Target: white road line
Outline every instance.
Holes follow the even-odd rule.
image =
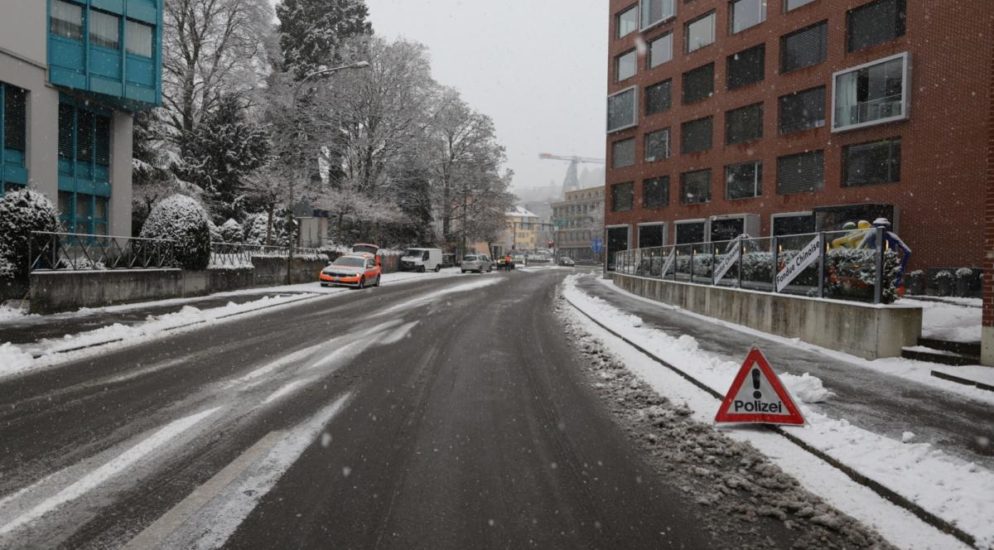
[[[120,474],[150,454],[219,410],[217,407],[174,421],[107,463],[91,472],[53,496],[48,498],[0,527],[0,536],[5,535],[39,518],[65,504],[79,498],[113,477]],[[29,490],[23,490],[0,502],[0,511],[20,495],[25,494]]]
[[[227,384],[226,389],[245,384],[274,371],[287,366],[295,362],[302,361],[323,347],[327,345],[327,342],[302,349],[280,358],[252,371],[245,375]]]
[[[305,379],[303,380],[295,380],[283,386],[268,396],[263,402],[264,405],[279,399],[295,391],[297,388],[313,381],[315,379]]]

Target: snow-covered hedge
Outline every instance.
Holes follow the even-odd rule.
[[[211,234],[208,216],[203,207],[194,199],[183,195],[173,195],[157,203],[150,213],[141,231],[141,238],[169,239],[174,241],[172,255],[179,267],[191,270],[205,270],[210,262],[210,252]]]
[[[57,232],[60,228],[57,209],[46,196],[36,191],[28,190],[8,192],[0,200],[0,278],[11,278],[25,280],[29,272],[29,249],[40,250],[47,240],[35,238],[32,244],[32,231]]]
[[[267,245],[267,238],[268,215],[265,213],[251,215],[245,222],[245,236],[244,241],[247,244],[258,245]],[[275,246],[289,246],[288,227],[288,223],[286,217],[277,213],[273,217],[270,239],[270,245]]]

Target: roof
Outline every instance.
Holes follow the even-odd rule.
[[[538,216],[525,208],[521,206],[515,206],[513,210],[510,211],[505,215],[510,216],[533,217],[537,218]]]

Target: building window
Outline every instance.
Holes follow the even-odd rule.
[[[120,31],[120,19],[118,16],[91,9],[89,17],[89,40],[92,45],[113,49],[119,49],[120,45],[119,35]]]
[[[672,38],[672,33],[667,33],[649,43],[647,64],[650,69],[657,67],[671,60],[673,56]]]
[[[813,2],[815,0],[785,0],[784,7],[785,5],[785,11],[790,11]]]
[[[802,214],[780,215],[774,215],[772,223],[772,236],[793,235],[811,233],[815,232],[815,217],[810,213],[804,213]]]
[[[635,165],[635,138],[625,140],[617,141],[612,144],[612,168],[623,168]]]
[[[726,112],[725,128],[726,136],[726,144],[730,145],[740,143],[751,141],[761,138],[763,134],[763,107],[762,103],[758,103]]]
[[[84,7],[61,0],[52,0],[50,8],[50,32],[55,35],[74,40],[82,40],[83,34],[83,8]]]
[[[847,146],[843,150],[843,187],[900,182],[901,151],[901,138],[896,138],[877,142]]]
[[[765,77],[765,44],[761,44],[727,57],[727,85],[729,90],[733,90],[753,83],[762,81]]]
[[[712,144],[713,121],[712,117],[708,117],[683,123],[681,129],[681,152],[685,154],[702,152],[711,149]]]
[[[663,177],[652,178],[644,180],[642,189],[643,199],[643,208],[658,208],[667,206],[669,202],[669,187],[670,181],[668,176],[661,176]]]
[[[690,22],[685,25],[685,52],[690,53],[715,42],[715,27],[716,15],[714,11],[710,13]]]
[[[608,97],[608,114],[607,131],[612,132],[627,128],[634,127],[637,123],[637,88],[633,87],[623,91],[619,92]]]
[[[702,243],[705,239],[705,227],[706,225],[704,221],[696,221],[694,222],[677,222],[675,225],[676,229],[675,242],[678,245]]]
[[[620,212],[633,210],[634,202],[634,182],[627,182],[612,185],[611,190],[611,207],[613,212]]]
[[[793,93],[779,98],[779,133],[784,135],[813,128],[819,128],[825,126],[825,87],[819,87]]]
[[[745,218],[741,216],[711,219],[710,230],[710,242],[727,242],[732,240],[745,233]]]
[[[621,227],[612,227],[606,228],[606,247],[607,269],[612,271],[615,267],[615,256],[617,252],[624,251],[629,248],[629,230],[627,226]]]
[[[6,192],[24,187],[28,181],[28,174],[26,168],[26,100],[27,92],[20,88],[0,83],[0,197]]]
[[[128,19],[126,33],[126,44],[128,53],[149,58],[153,57],[153,47],[154,31],[152,26],[129,20]]]
[[[906,20],[906,11],[905,0],[877,0],[847,12],[847,51],[852,52],[893,40],[905,34]]]
[[[675,0],[641,0],[641,26],[643,30],[675,16]]]
[[[671,108],[671,80],[668,80],[646,87],[646,115],[651,115],[665,111]]]
[[[641,225],[638,228],[639,249],[662,247],[665,242],[665,226],[659,222],[659,224]]]
[[[711,202],[711,169],[682,173],[681,176],[681,202],[684,204],[699,204]]]
[[[760,197],[762,194],[762,161],[750,162],[726,166],[726,199],[733,200]]]
[[[833,130],[844,130],[889,122],[906,118],[907,114],[907,87],[908,55],[904,53],[838,73],[834,75],[834,107]]]
[[[615,75],[616,81],[622,81],[635,76],[637,69],[637,53],[635,49],[620,55],[615,60]]]
[[[731,32],[734,34],[762,23],[766,18],[767,0],[733,0],[731,3]]]
[[[691,103],[712,97],[714,90],[714,64],[711,63],[687,72],[683,74],[683,96],[682,100],[684,104]]]
[[[824,154],[822,150],[780,157],[778,158],[777,177],[777,190],[778,194],[784,195],[815,191],[823,188],[824,178]]]
[[[617,37],[620,38],[638,30],[638,6],[636,5],[616,15]]]
[[[827,23],[824,21],[781,37],[781,74],[822,63],[826,59],[827,51]]]
[[[59,106],[59,126],[58,145],[59,167],[59,203],[65,227],[78,233],[107,234],[107,197],[110,193],[109,178],[111,121],[109,116],[63,102]]]
[[[663,160],[670,157],[670,131],[669,128],[657,131],[645,135],[645,162],[653,162]]]

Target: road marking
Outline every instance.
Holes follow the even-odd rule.
[[[379,312],[376,316],[380,316],[392,314],[426,305],[439,298],[446,295],[470,291],[490,286],[501,283],[506,279],[502,278],[488,278],[478,280],[471,283],[458,285],[433,292],[396,305]]]
[[[263,402],[263,404],[267,404],[295,391],[299,387],[314,380],[315,379],[307,379],[305,380],[296,380],[287,384],[270,394]]]
[[[139,461],[219,410],[217,407],[174,421],[107,463],[91,472],[53,496],[48,498],[0,527],[0,536],[5,535],[26,524],[36,520],[65,504],[79,498],[108,480],[128,469]],[[0,502],[0,510],[20,495],[28,493],[39,484],[35,484]]]
[[[224,388],[227,389],[247,383],[274,371],[306,358],[320,349],[327,344],[318,344],[292,353],[260,367],[237,379],[228,383]]]
[[[328,423],[346,407],[351,397],[350,391],[288,432],[272,432],[251,448],[130,542],[126,548],[147,548],[156,547],[208,549],[222,547],[263,498],[309,447],[320,437]]]

